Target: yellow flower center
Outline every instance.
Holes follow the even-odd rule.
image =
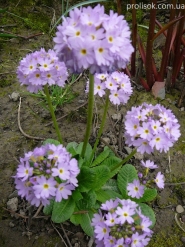
[[[43,188],[44,186],[44,189],[48,189],[49,188],[48,184],[44,184]]]
[[[86,49],[82,49],[81,52],[83,55],[86,55],[87,53]]]
[[[102,53],[104,49],[103,48],[99,48],[98,50],[101,54]]]

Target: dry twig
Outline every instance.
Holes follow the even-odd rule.
[[[34,215],[33,218],[36,218],[42,209],[43,207],[43,205],[41,204]]]
[[[51,224],[58,234],[59,236],[62,240],[62,241],[66,247],[68,247],[66,243],[60,233],[57,229],[52,222],[53,221],[49,221],[51,222]]]
[[[181,185],[185,185],[185,182],[180,182],[178,183],[165,183],[165,187],[167,185],[168,186],[172,186]]]
[[[25,133],[22,128],[21,125],[20,120],[20,116],[21,102],[21,96],[20,99],[18,110],[18,126],[21,133],[26,137],[31,139],[40,140],[45,140],[45,138],[31,136]]]
[[[63,231],[69,245],[69,247],[72,247],[71,243],[68,237],[62,224],[60,224],[61,227]]]
[[[94,241],[94,237],[91,237],[89,241],[87,246],[90,247],[92,247]]]

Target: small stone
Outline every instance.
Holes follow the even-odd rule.
[[[8,196],[8,199],[11,199],[15,197],[18,197],[18,191],[16,190]]]
[[[110,144],[110,138],[107,137],[104,137],[102,139],[104,142],[102,142],[103,146],[105,146],[105,143]],[[104,142],[106,142],[104,143]]]
[[[79,102],[77,103],[81,104],[85,103],[85,100],[81,99],[77,101]]]
[[[54,233],[54,229],[49,229],[48,232],[48,234],[50,234]]]
[[[9,41],[12,43],[18,44],[19,43],[19,39],[15,38],[11,38]]]
[[[177,205],[176,210],[176,212],[180,214],[184,212],[184,208],[180,205]]]
[[[19,214],[23,216],[25,216],[25,212],[22,210],[20,210]]]
[[[144,156],[144,155],[140,153],[137,153],[133,156],[136,158],[134,159],[143,160]]]
[[[10,99],[14,101],[15,102],[19,100],[20,96],[20,94],[16,92],[14,92],[10,95]]]
[[[185,108],[183,106],[182,108],[181,106],[180,111],[184,111]]]
[[[15,225],[13,222],[10,222],[9,225],[12,229]]]
[[[17,211],[18,203],[18,198],[16,197],[9,199],[7,203],[7,209],[8,209],[12,211]]]
[[[117,114],[113,114],[112,117],[113,120],[117,121],[121,120],[121,114],[119,113]]]
[[[185,242],[185,237],[181,237],[181,240],[184,244]]]
[[[124,147],[124,148],[129,155],[132,151],[132,149],[128,147]]]

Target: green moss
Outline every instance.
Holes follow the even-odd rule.
[[[50,24],[50,20],[48,16],[40,12],[39,14],[37,13],[32,13],[28,14],[27,18],[24,18],[25,27],[29,28],[33,30],[39,30],[43,32],[48,32],[49,30]]]
[[[176,225],[171,229],[166,229],[158,233],[159,234],[154,234],[150,242],[149,243],[148,247],[182,247],[185,245],[180,241],[181,237],[185,235],[182,230],[179,229],[177,225]]]
[[[2,87],[3,88],[7,86],[10,86],[12,83],[12,81],[8,79],[2,79],[0,83],[0,89]]]

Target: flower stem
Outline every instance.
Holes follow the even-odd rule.
[[[90,163],[92,162],[94,154],[96,151],[98,144],[100,140],[100,138],[102,134],[106,119],[106,115],[108,110],[109,102],[109,95],[107,92],[105,104],[103,115],[103,116],[99,131],[98,132],[98,133],[95,144],[94,145],[90,159]]]
[[[48,87],[46,84],[44,87],[44,92],[45,92],[48,104],[50,113],[52,117],[53,122],[57,136],[58,136],[58,141],[59,139],[60,143],[63,143],[62,138],[58,125],[55,114],[53,108],[53,107],[50,96]]]
[[[89,93],[87,114],[88,114],[87,117],[87,123],[86,130],[85,134],[84,141],[82,149],[81,156],[84,157],[86,150],[90,135],[92,126],[93,113],[94,99],[94,75],[90,74],[89,75]]]
[[[118,164],[112,169],[111,168],[111,172],[115,170],[124,164],[129,160],[136,154],[137,150],[135,148],[129,155]]]

